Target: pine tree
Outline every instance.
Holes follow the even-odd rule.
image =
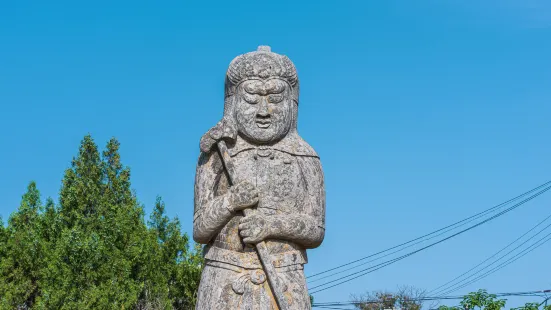
[[[48,308],[82,309],[131,308],[136,302],[142,287],[135,274],[143,263],[141,258],[145,243],[144,238],[146,230],[143,220],[143,210],[130,190],[129,170],[121,165],[118,152],[119,144],[114,138],[109,142],[101,160],[96,145],[90,136],[86,136],[82,141],[78,156],[73,160],[71,168],[67,169],[62,185],[59,210],[61,220],[58,237],[55,247],[55,272],[51,273],[48,288],[48,299],[44,299],[44,305]]]
[[[155,257],[155,265],[151,265],[150,271],[154,273],[149,275],[146,287],[149,298],[149,302],[155,304],[161,308],[169,307],[173,309],[193,309],[195,304],[197,287],[199,282],[203,259],[200,252],[200,245],[190,250],[188,234],[181,234],[181,225],[178,218],[170,219],[166,216],[165,209],[165,205],[161,198],[157,197],[156,203],[148,223],[150,231],[150,239],[152,242],[152,248],[158,253]]]
[[[18,210],[10,216],[7,228],[0,224],[0,309],[193,309],[202,266],[202,259],[199,245],[190,250],[188,235],[182,234],[178,218],[170,220],[165,213],[165,205],[159,197],[147,226],[144,220],[144,212],[130,186],[130,170],[121,164],[118,141],[111,138],[101,156],[92,138],[88,135],[82,140],[78,154],[72,161],[63,178],[58,206],[50,199],[42,206],[36,184],[31,182]]]
[[[140,299],[139,309],[172,309],[172,302],[169,296],[169,281],[170,263],[167,264],[165,251],[163,246],[166,239],[166,233],[169,220],[165,215],[165,206],[160,197],[157,197],[155,206],[148,222],[148,242],[147,251],[145,255],[147,262],[144,266],[142,275],[144,286]]]
[[[60,231],[61,227],[61,219],[58,212],[54,202],[51,198],[48,198],[45,205],[43,215],[42,214],[41,227],[42,237],[48,248],[50,248],[55,245],[55,242],[59,236]]]
[[[96,214],[102,193],[102,187],[103,173],[99,153],[96,145],[90,135],[86,135],[81,144],[78,156],[72,160],[71,168],[67,169],[62,184],[62,188],[60,194],[60,210],[61,216],[64,222],[64,226],[70,229],[76,226],[81,226],[84,228],[91,228],[90,222],[94,220],[93,215]]]
[[[40,286],[41,276],[47,249],[43,244],[40,213],[42,209],[39,192],[34,181],[28,185],[27,192],[23,195],[20,207],[9,219],[7,229],[3,229],[3,257],[0,263],[0,296],[0,306],[4,309],[24,309],[32,307],[41,294]]]
[[[197,297],[197,291],[201,277],[202,269],[204,265],[204,260],[202,254],[202,246],[196,243],[192,250],[182,255],[182,260],[179,264],[177,278],[172,284],[177,288],[174,296],[178,296],[175,301],[175,309],[194,309]],[[186,233],[184,236],[187,242],[189,238]]]
[[[2,261],[6,256],[6,252],[5,254],[7,240],[8,240],[6,227],[4,226],[4,222],[2,217],[0,215],[0,261]]]

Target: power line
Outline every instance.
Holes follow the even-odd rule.
[[[402,248],[373,259],[367,261],[352,267],[341,270],[322,277],[311,280],[308,282],[312,283],[328,278],[330,278],[334,276],[348,271],[353,270],[359,267],[378,260],[391,255],[402,251],[406,249],[435,238],[455,229],[463,226],[477,219],[482,216],[477,217],[472,219],[459,225],[460,226],[450,228],[439,233],[426,239],[421,240],[411,244]]]
[[[544,303],[545,304],[547,305],[547,302],[550,298],[551,300],[551,297],[548,297],[538,305],[541,307]]]
[[[314,303],[315,306],[339,306],[354,305],[376,303],[382,303],[385,301],[379,300],[366,300],[362,301],[335,302]],[[429,297],[413,298],[409,298],[408,301],[413,302],[425,301],[446,300],[456,300],[463,299],[466,295],[459,296],[439,296]],[[527,293],[512,293],[494,294],[498,297],[519,296],[530,296],[541,297],[541,295],[537,295],[532,292]]]
[[[520,202],[483,221],[476,224],[445,238],[414,251],[396,258],[373,266],[345,276],[335,279],[314,287],[312,289],[319,288],[338,281],[344,280],[336,284],[323,288],[314,291],[312,294],[337,286],[355,279],[367,274],[373,272],[412,255],[445,241],[465,232],[475,228],[500,216],[512,210],[542,194],[551,188],[550,186]],[[343,280],[347,278],[351,279]],[[357,274],[360,275],[353,276]]]
[[[419,237],[395,246],[373,254],[361,258],[348,263],[343,264],[315,274],[309,276],[306,278],[311,278],[345,267],[364,260],[395,249],[440,232],[468,221],[470,222],[475,219],[485,215],[508,204],[544,187],[551,184],[551,181],[548,181],[520,195],[515,197],[495,206],[464,219],[429,233]]]
[[[311,280],[308,282],[312,283],[328,278],[330,278],[338,274],[343,273],[347,271],[353,270],[359,267],[378,260],[404,250],[411,247],[424,242],[435,238],[444,234],[448,232],[456,229],[474,221],[482,216],[482,215],[471,219],[455,227],[450,228],[443,231],[437,234],[426,239],[421,240],[399,249],[384,255],[367,261],[352,267],[341,270],[322,277]],[[502,205],[506,203],[500,204]]]
[[[437,291],[436,295],[456,285],[448,285],[461,278],[493,258],[511,246],[531,232],[549,219],[551,218],[551,215],[550,215],[544,219],[530,229],[522,235],[483,261],[460,275],[440,286],[428,292],[430,294]],[[543,229],[522,243],[514,249],[506,254],[502,256],[489,265],[478,271],[474,273],[470,276],[465,279],[467,279],[473,276],[492,265],[506,256],[519,247],[523,245],[551,226],[551,223]],[[465,280],[457,282],[460,283]]]
[[[486,277],[491,274],[505,267],[538,248],[544,244],[551,240],[551,232],[545,236],[541,238],[536,242],[499,265],[490,270],[476,278],[456,288],[446,291],[444,295],[458,290],[479,280]]]
[[[312,289],[321,288],[310,293],[314,294],[337,286],[353,280],[372,272],[373,272],[396,262],[419,252],[441,243],[465,232],[469,231],[496,218],[517,208],[523,204],[529,201],[551,189],[551,185],[520,202],[494,215],[487,219],[469,227],[440,240],[414,251],[396,258],[376,265],[353,273],[327,282],[313,287]],[[322,288],[322,287],[341,280],[342,281],[330,286]]]
[[[444,295],[455,291],[475,282],[497,271],[498,270],[503,268],[512,263],[531,252],[547,242],[551,239],[551,238],[545,239],[550,236],[551,236],[551,232],[545,236],[541,238],[533,244],[528,247],[514,256],[480,276],[459,287],[452,289],[448,289]]]
[[[314,303],[313,306],[316,307],[330,307],[347,306],[374,303],[381,303],[382,301],[378,299],[369,299],[371,300],[357,301],[350,301],[328,302]],[[526,296],[542,297],[542,294],[546,293],[551,292],[551,290],[540,290],[536,291],[516,292],[497,293],[493,294],[497,297]],[[466,295],[460,295],[456,296],[428,296],[413,298],[409,298],[408,301],[425,301],[448,300],[456,300],[463,299]],[[547,298],[551,300],[551,297]],[[544,300],[542,304],[546,301]]]

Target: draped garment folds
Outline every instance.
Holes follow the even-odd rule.
[[[311,309],[303,268],[307,262],[306,249],[317,245],[305,244],[299,240],[322,240],[325,232],[325,199],[323,174],[319,158],[313,149],[295,133],[272,145],[264,146],[252,145],[240,137],[232,144],[228,145],[232,160],[239,163],[235,168],[235,182],[247,181],[256,186],[259,192],[259,202],[256,211],[266,216],[283,216],[286,222],[297,225],[296,238],[266,239],[266,244],[270,254],[270,259],[276,269],[279,279],[291,309]],[[231,215],[226,207],[229,182],[217,152],[201,153],[197,169],[195,189],[194,238],[206,244],[204,250],[205,264],[198,295],[197,310],[231,309],[278,309],[254,247],[243,244],[239,234],[238,225],[243,215],[241,211]],[[301,239],[301,235],[309,237]]]

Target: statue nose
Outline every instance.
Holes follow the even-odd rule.
[[[264,97],[259,104],[259,106],[257,112],[257,116],[264,117],[265,117],[269,116],[270,112],[268,106],[267,101]]]

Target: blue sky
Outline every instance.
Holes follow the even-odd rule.
[[[0,213],[5,219],[16,209],[28,182],[35,179],[44,197],[57,197],[63,175],[83,136],[89,132],[102,147],[112,135],[120,139],[123,162],[132,168],[133,187],[149,212],[157,195],[164,197],[169,215],[181,218],[184,231],[191,232],[194,176],[200,136],[220,119],[223,106],[223,80],[228,64],[236,55],[254,50],[259,45],[271,45],[273,51],[288,55],[297,65],[301,85],[299,132],[320,154],[326,177],[327,203],[327,236],[322,246],[310,252],[307,273],[311,274],[395,245],[487,208],[549,180],[551,149],[548,139],[551,128],[551,5],[546,1],[461,1],[457,0],[381,1],[245,1],[91,1],[4,1],[0,3],[0,180]],[[448,281],[500,249],[550,213],[551,194],[546,194],[508,215],[457,238],[357,280],[316,295],[316,301],[347,300],[350,294],[375,289],[391,289],[404,284],[430,289]],[[504,269],[455,293],[465,293],[482,287],[494,292],[526,291],[551,288],[549,261],[551,245],[545,245]],[[525,300],[513,299],[511,307]]]

